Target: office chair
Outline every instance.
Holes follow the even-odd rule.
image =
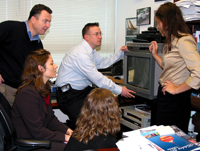
[[[9,115],[11,114],[11,107],[7,100],[3,95],[4,94],[0,93],[0,149],[3,151],[25,151],[38,149],[43,148],[49,148],[51,147],[51,143],[50,140],[36,139],[20,139],[16,138],[15,129],[13,124]]]

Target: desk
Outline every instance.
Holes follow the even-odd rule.
[[[105,148],[103,149],[98,149],[98,151],[119,151],[118,148]]]
[[[120,78],[122,79],[117,79],[113,76],[104,75],[106,76],[106,77],[110,79],[114,82],[118,84],[124,84],[124,79]]]

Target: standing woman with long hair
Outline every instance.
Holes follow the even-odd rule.
[[[50,92],[51,88],[48,79],[56,77],[56,69],[58,66],[54,63],[49,51],[43,50],[45,49],[41,49],[36,51],[31,52],[26,59],[24,69],[22,76],[22,82],[17,91],[16,97],[11,112],[11,118],[14,124],[18,138],[30,138],[43,139],[47,139],[52,141],[50,150],[63,150],[66,144],[64,142],[68,141],[73,131],[64,124],[62,123],[55,117],[50,100]]]
[[[158,87],[157,104],[156,125],[175,125],[187,133],[190,116],[191,106],[191,101],[190,97],[191,93],[191,89],[199,89],[200,85],[200,58],[195,40],[195,39],[189,32],[189,30],[184,20],[180,9],[175,4],[170,2],[166,2],[159,7],[155,14],[155,18],[157,23],[157,29],[161,31],[162,36],[166,37],[166,42],[163,48],[163,54],[162,59],[158,54],[158,47],[157,42],[153,41],[151,43],[153,44],[148,48],[157,62],[163,70],[160,76],[159,81],[160,86]]]
[[[120,126],[119,115],[120,113],[117,101],[111,91],[107,89],[97,88],[91,91],[88,95],[81,110],[79,117],[76,123],[77,126],[72,135],[72,136],[69,141],[65,148],[65,151],[78,151],[92,149],[113,148],[117,147],[116,145],[117,139],[115,138],[115,134],[120,131]]]

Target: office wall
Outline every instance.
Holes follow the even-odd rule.
[[[136,17],[136,10],[141,8],[150,7],[151,7],[151,23],[150,25],[146,25],[140,26],[140,32],[143,31],[147,30],[148,27],[153,26],[154,26],[154,11],[163,3],[167,1],[172,2],[174,1],[172,0],[167,0],[163,1],[155,2],[155,0],[117,0],[116,17],[116,22],[115,20],[116,25],[115,38],[115,49],[116,51],[120,49],[123,44],[124,46],[125,42],[125,19],[127,18]]]

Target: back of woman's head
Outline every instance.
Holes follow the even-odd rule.
[[[40,65],[46,69],[46,67],[45,65],[50,56],[50,52],[45,50],[46,49],[38,49],[40,50],[30,52],[30,53],[27,57],[25,61],[24,70],[21,79],[22,82],[19,88],[18,87],[18,91],[25,86],[31,84],[35,86],[38,91],[42,96],[46,96],[47,95],[46,93],[48,92],[45,92],[48,87],[47,85],[46,87],[43,81],[43,77],[42,79],[43,73],[39,70],[38,66]]]
[[[161,21],[163,25],[163,29],[165,33],[166,39],[167,41],[172,38],[171,37],[173,34],[173,36],[179,38],[183,36],[179,33],[189,33],[189,31],[188,27],[185,22],[181,11],[180,8],[173,3],[169,2],[165,2],[167,3],[162,4],[158,9],[155,14],[155,17]],[[167,43],[169,43],[168,41]]]
[[[80,141],[84,141],[84,143],[86,143],[90,140],[91,140],[96,136],[102,135],[102,134],[106,136],[109,132],[111,135],[115,135],[119,130],[120,132],[119,110],[118,104],[113,94],[109,90],[100,88],[96,88],[88,95],[81,110],[80,115],[77,121],[77,127],[73,133],[73,135],[76,139]]]

